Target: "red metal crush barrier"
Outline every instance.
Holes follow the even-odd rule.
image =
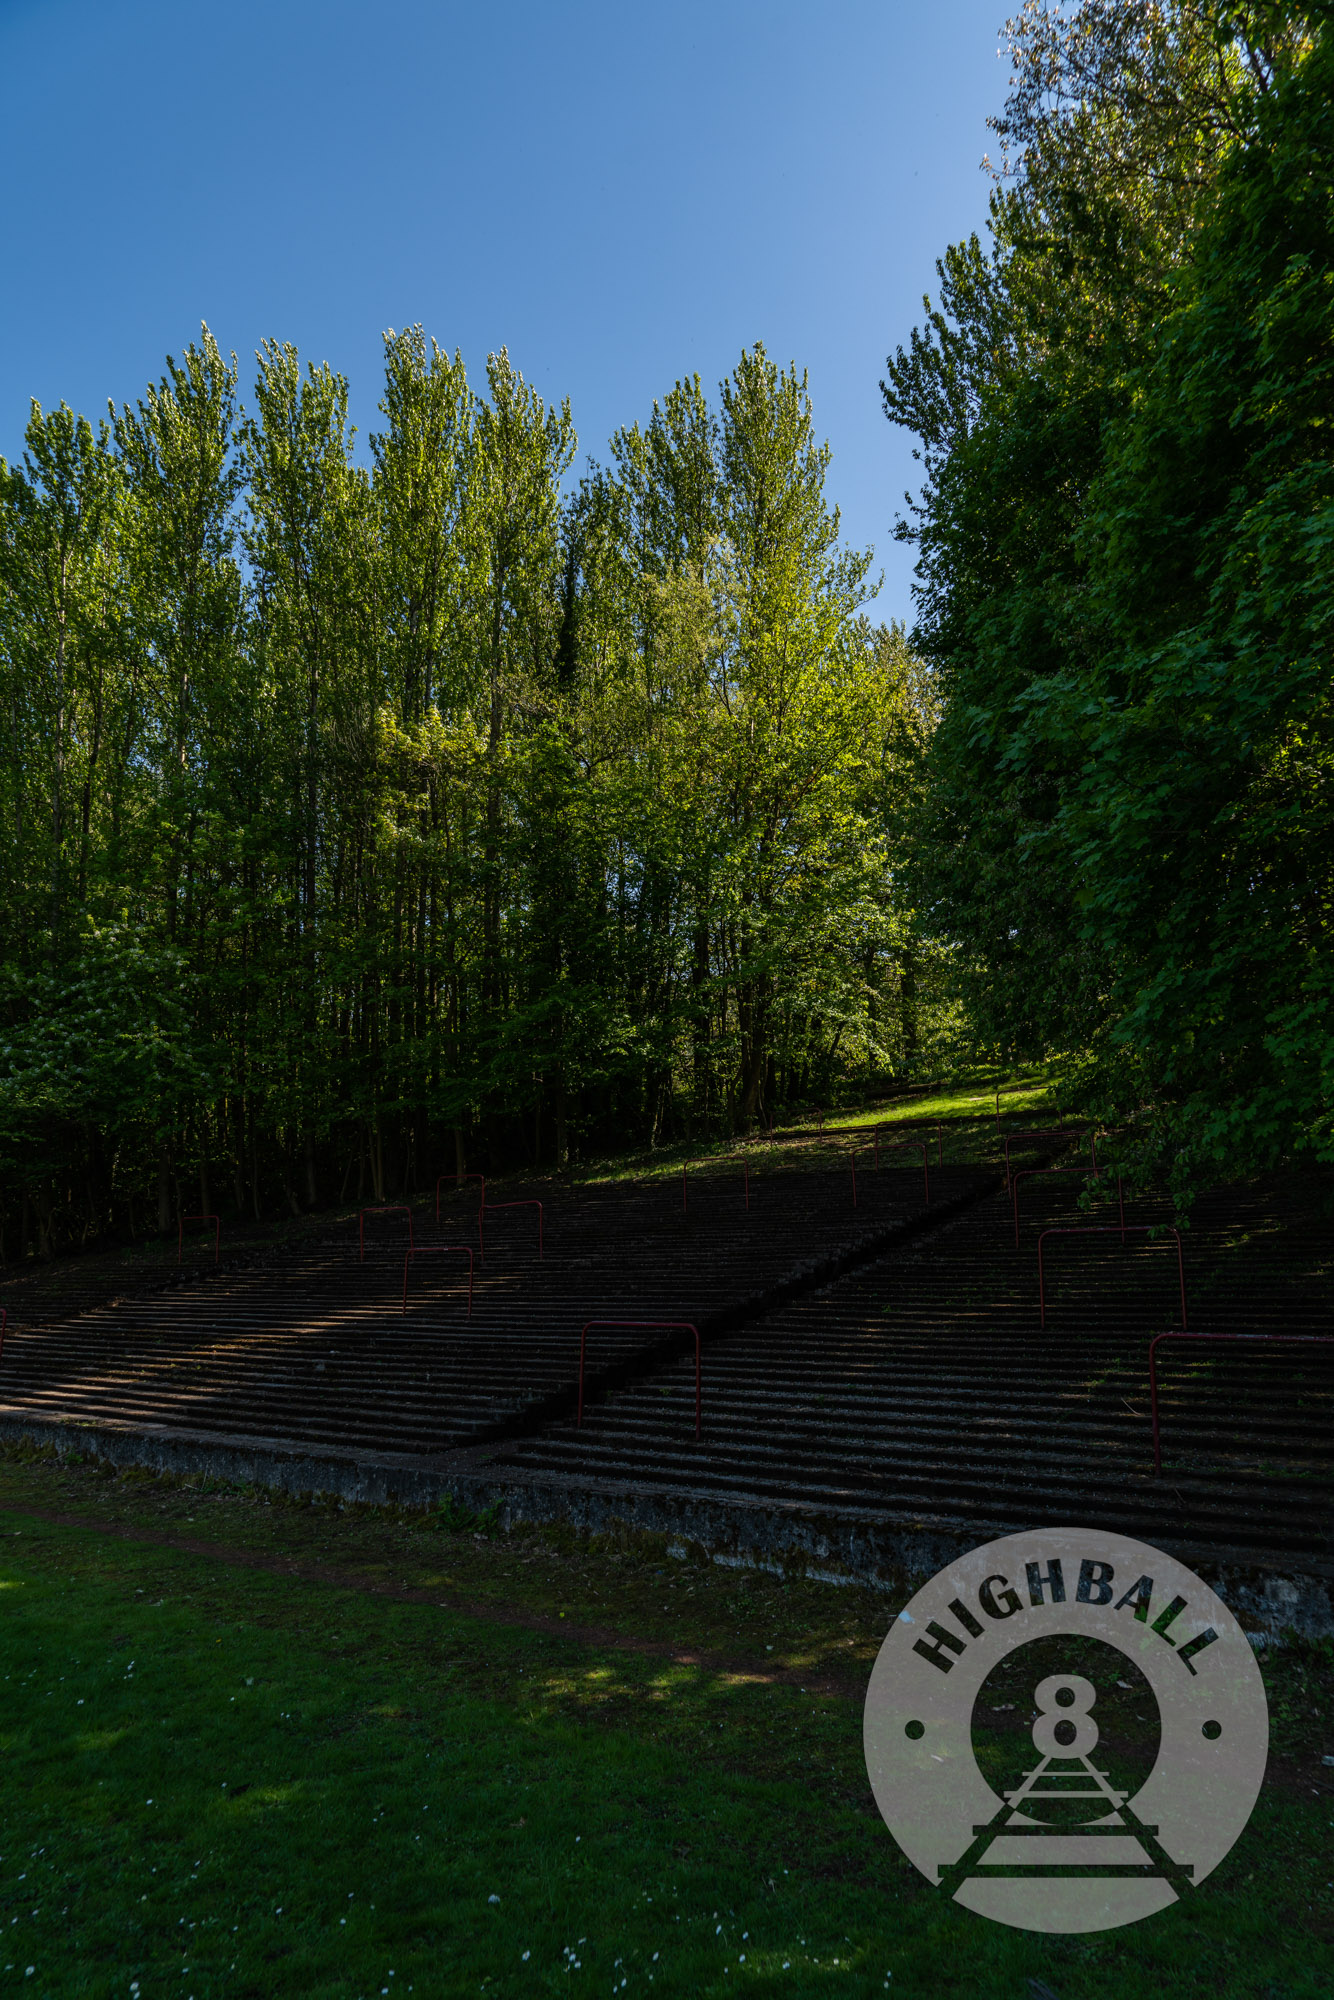
[[[904,1131],[903,1125],[883,1125],[877,1126],[860,1126],[830,1127],[828,1136],[845,1135],[864,1138],[870,1142],[875,1154],[875,1166],[879,1168],[880,1132]],[[943,1123],[930,1123],[926,1129],[937,1137],[938,1166],[943,1166]],[[897,1144],[921,1146],[923,1142],[913,1127],[907,1127],[911,1136],[901,1141],[887,1142],[887,1146]],[[929,1151],[929,1139],[926,1143]]]
[[[937,1140],[938,1162],[938,1167],[943,1167],[943,1123],[936,1121],[928,1121],[926,1128],[928,1132],[934,1131]],[[894,1128],[879,1128],[883,1129],[896,1129]]]
[[[1156,1225],[1099,1226],[1091,1225],[1080,1227],[1064,1227],[1048,1229],[1041,1233],[1038,1240],[1038,1265],[1040,1304],[1040,1323],[1045,1329],[1045,1294],[1043,1256],[1043,1244],[1048,1236],[1063,1235],[1111,1234],[1120,1236],[1123,1243],[1126,1233],[1142,1233],[1153,1236]],[[1186,1298],[1184,1279],[1184,1264],[1180,1234],[1174,1227],[1162,1228],[1158,1233],[1175,1239],[1177,1252],[1181,1313],[1183,1329],[1187,1326]]]
[[[1097,1168],[1087,1169],[1073,1167],[1018,1170],[1012,1175],[1011,1182],[1015,1248],[1020,1247],[1018,1195],[1019,1183],[1022,1179],[1031,1177],[1070,1176],[1102,1178],[1102,1170]],[[1122,1177],[1117,1175],[1117,1183],[1120,1221],[1119,1225],[1123,1243],[1126,1228]]]
[[[1154,1460],[1155,1473],[1161,1473],[1160,1427],[1156,1351],[1161,1342],[1169,1340],[1225,1345],[1244,1343],[1267,1345],[1310,1344],[1334,1345],[1334,1336],[1215,1334],[1192,1333],[1188,1331],[1169,1331],[1153,1337],[1149,1346],[1149,1366]]]
[[[743,1166],[744,1202],[745,1209],[749,1211],[749,1179],[748,1162],[742,1154],[731,1156]],[[682,1204],[683,1212],[688,1212],[687,1183],[687,1163],[683,1162],[682,1171]]]
[[[912,1139],[903,1139],[886,1142],[883,1150],[920,1149],[922,1159],[924,1182],[924,1196],[926,1205],[930,1205],[929,1174],[929,1150],[927,1141]],[[875,1129],[876,1152],[876,1163],[879,1167],[880,1135],[881,1130],[892,1130],[892,1127],[879,1127]]]
[[[460,1188],[469,1180],[476,1179],[481,1181],[483,1200],[485,1199],[485,1175],[473,1173],[458,1175],[445,1175],[438,1178],[435,1193],[435,1219],[438,1226],[440,1218],[440,1189],[446,1180],[453,1180],[456,1188]]]
[[[538,1210],[538,1238],[539,1260],[544,1258],[543,1237],[543,1204],[540,1200],[534,1199],[500,1202],[488,1202],[484,1200],[478,1212],[479,1244],[479,1255],[484,1263],[484,1215],[489,1210],[534,1207]]]
[[[215,1264],[220,1263],[220,1219],[215,1215],[198,1214],[179,1217],[178,1222],[178,1265],[182,1262],[183,1248],[183,1228],[186,1221],[212,1222],[215,1226]]]
[[[449,1246],[430,1245],[410,1247],[405,1256],[404,1266],[402,1312],[406,1315],[409,1265],[414,1256],[439,1254],[465,1254],[469,1257],[468,1317],[471,1317],[473,1302],[474,1274],[474,1255],[471,1246],[459,1245]]]
[[[934,1132],[937,1140],[938,1167],[943,1167],[943,1123],[936,1121],[927,1121],[925,1130],[929,1133]],[[908,1128],[916,1137],[916,1131],[920,1131],[921,1127],[915,1128]],[[897,1129],[892,1127],[882,1127],[881,1129]]]
[[[1079,1139],[1085,1136],[1082,1132],[1065,1129],[1043,1131],[1016,1132],[1005,1135],[1004,1144],[1006,1185],[1010,1184],[1011,1174],[1009,1152],[1010,1145],[1017,1142],[1059,1138],[1069,1140]],[[1093,1162],[1096,1168],[1096,1151]]]
[[[687,1330],[693,1334],[695,1342],[696,1374],[696,1399],[695,1434],[698,1441],[701,1434],[701,1360],[699,1331],[693,1323],[594,1319],[585,1323],[581,1331],[577,1416],[577,1427],[581,1426],[584,1403],[586,1336],[589,1328],[625,1329]]]
[[[359,1240],[360,1252],[359,1261],[364,1262],[364,1219],[367,1214],[402,1213],[408,1216],[409,1244],[411,1248],[414,1242],[412,1212],[409,1206],[405,1204],[363,1208],[359,1215]]]

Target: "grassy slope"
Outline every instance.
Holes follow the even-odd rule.
[[[85,1304],[99,1288],[106,1297],[158,1288],[178,1275],[178,1242],[174,1233],[166,1238],[140,1238],[135,1244],[0,1266],[0,1304],[7,1303],[15,1318],[39,1312],[57,1314]],[[947,1164],[995,1162],[994,1083],[981,1077],[943,1084],[932,1096],[900,1099],[867,1108],[830,1111],[829,1122],[839,1128],[946,1123],[945,1156]],[[582,1167],[567,1175],[517,1173],[491,1181],[492,1192],[502,1195],[507,1184],[594,1185],[610,1181],[678,1176],[684,1159],[704,1165],[736,1153],[739,1142],[728,1140],[616,1156]],[[335,1228],[356,1228],[357,1207],[353,1204],[261,1225],[226,1217],[221,1228],[221,1257],[262,1258],[311,1238],[323,1239]],[[753,1174],[790,1166],[833,1165],[847,1154],[848,1138],[832,1139],[824,1150],[817,1145],[817,1123],[814,1114],[780,1126],[780,1141],[770,1148],[753,1135],[746,1145]],[[1045,1122],[1054,1108],[1054,1086],[1040,1070],[1010,1075],[1002,1081],[1001,1105],[1007,1116],[1042,1113]],[[191,1279],[207,1271],[213,1260],[213,1230],[192,1224],[184,1239],[184,1276]],[[478,1198],[475,1181],[459,1191],[444,1177],[445,1217],[471,1212]],[[413,1197],[418,1209],[429,1211],[434,1205],[430,1188]],[[914,1158],[905,1150],[895,1164],[907,1172]],[[932,1131],[931,1161],[937,1157]]]
[[[921,1127],[929,1142],[932,1165],[937,1160],[935,1124],[944,1123],[945,1163],[973,1163],[996,1156],[996,1079],[980,1075],[945,1081],[928,1094],[892,1099],[865,1106],[829,1109],[825,1115],[829,1130],[845,1136],[830,1143],[846,1151],[848,1133],[888,1126]],[[618,1156],[578,1171],[573,1178],[588,1183],[631,1175],[639,1179],[678,1174],[683,1160],[701,1163],[738,1154],[742,1141],[730,1139],[660,1147],[653,1152]],[[1040,1114],[1044,1126],[1053,1122],[1059,1102],[1059,1080],[1040,1068],[1005,1075],[1000,1081],[1000,1110],[1010,1125],[1023,1113],[1026,1126]],[[753,1164],[809,1164],[820,1130],[815,1112],[779,1119],[772,1148],[758,1131],[749,1134],[744,1142]],[[785,1141],[800,1140],[800,1150],[785,1154]]]
[[[386,1514],[342,1515],[10,1457],[0,1460],[0,1684],[4,1690],[0,1985],[35,1994],[276,1994],[884,1994],[1027,1997],[1034,1977],[1064,2000],[1205,1991],[1212,1996],[1316,1996],[1334,1987],[1334,1895],[1327,1883],[1334,1775],[1321,1764],[1334,1688],[1330,1661],[1289,1655],[1272,1663],[1277,1755],[1252,1825],[1197,1899],[1130,1930],[1087,1939],[1047,1939],[1002,1929],[944,1902],[902,1858],[874,1812],[860,1753],[860,1693],[893,1603],[868,1593],[670,1560],[651,1539],[603,1546],[537,1533],[487,1541]]]

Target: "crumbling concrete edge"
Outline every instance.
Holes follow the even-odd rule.
[[[821,1580],[896,1592],[917,1588],[949,1563],[989,1540],[1022,1531],[1023,1523],[1005,1520],[952,1523],[908,1522],[826,1513],[797,1504],[778,1503],[766,1509],[677,1494],[593,1487],[573,1481],[507,1481],[481,1468],[449,1480],[454,1499],[475,1510],[496,1508],[501,1525],[566,1523],[594,1535],[625,1527],[665,1535],[685,1552],[693,1548],[724,1564],[786,1572],[794,1569]],[[1334,1636],[1334,1573],[1264,1565],[1241,1553],[1229,1554],[1172,1540],[1163,1542],[1164,1552],[1188,1564],[1222,1597],[1257,1646],[1293,1633],[1306,1640]]]
[[[819,1511],[794,1502],[767,1507],[569,1479],[514,1479],[487,1465],[488,1451],[476,1447],[428,1460],[388,1455],[324,1454],[281,1447],[270,1440],[65,1423],[0,1411],[0,1440],[94,1461],[192,1480],[208,1479],[301,1497],[337,1498],[347,1504],[432,1510],[447,1498],[476,1513],[491,1512],[499,1528],[559,1525],[592,1535],[638,1532],[666,1537],[670,1554],[903,1595],[972,1547],[1023,1527],[1013,1521],[909,1522]],[[1164,1551],[1189,1564],[1228,1604],[1257,1647],[1294,1633],[1305,1640],[1334,1636],[1334,1568],[1303,1569],[1171,1540]]]

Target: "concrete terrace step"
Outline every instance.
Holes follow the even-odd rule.
[[[1009,1197],[968,1170],[933,1171],[931,1212],[914,1205],[918,1175],[859,1167],[856,1211],[845,1174],[817,1168],[753,1182],[750,1212],[727,1177],[692,1176],[684,1215],[677,1182],[549,1199],[544,1262],[518,1226],[491,1231],[468,1322],[461,1260],[415,1259],[407,1318],[401,1314],[402,1253],[388,1218],[358,1262],[354,1227],[265,1268],[106,1307],[11,1336],[0,1369],[4,1425],[45,1435],[73,1428],[116,1456],[130,1453],[373,1497],[439,1493],[597,1524],[620,1516],[765,1558],[795,1551],[875,1574],[1038,1521],[1077,1520],[1133,1533],[1197,1560],[1319,1579],[1334,1576],[1334,1347],[1162,1348],[1163,1477],[1153,1476],[1146,1371],[1147,1342],[1179,1317],[1175,1246],[1116,1234],[1049,1239],[1047,1325],[1039,1325],[1035,1245],[1040,1231],[1113,1221],[1115,1204],[1082,1211],[1072,1181],[1025,1182],[1018,1249]],[[1275,1181],[1222,1190],[1200,1206],[1184,1239],[1191,1330],[1329,1334],[1330,1233],[1306,1184]],[[653,1333],[600,1328],[590,1342],[590,1402],[582,1429],[572,1422],[579,1325],[587,1318],[693,1319],[705,1336],[703,1439],[694,1440],[694,1354]],[[459,1240],[458,1221],[413,1221],[433,1242]],[[1138,1203],[1127,1220],[1167,1224],[1166,1209]]]
[[[930,1238],[738,1332],[708,1357],[704,1436],[695,1446],[689,1421],[692,1376],[681,1362],[590,1409],[582,1432],[565,1422],[494,1452],[476,1489],[560,1492],[568,1509],[581,1481],[605,1494],[620,1481],[641,1520],[668,1519],[684,1501],[761,1520],[782,1505],[818,1520],[849,1506],[867,1523],[950,1522],[964,1539],[981,1540],[996,1521],[1086,1520],[1179,1546],[1183,1541],[1252,1561],[1283,1559],[1321,1574],[1334,1563],[1334,1349],[1167,1345],[1161,1352],[1164,1477],[1153,1477],[1146,1367],[1148,1339],[1175,1324],[1175,1252],[1165,1288],[1162,1244],[1078,1237],[1065,1238],[1060,1306],[1038,1327],[1034,1246],[1038,1229],[1084,1222],[1072,1194],[1036,1187],[1017,1253],[1008,1201],[979,1204]],[[1224,1193],[1202,1206],[1186,1245],[1191,1328],[1214,1333],[1330,1333],[1328,1234],[1288,1189]],[[1138,1207],[1135,1220],[1168,1220]]]
[[[986,1187],[974,1173],[944,1170],[931,1218],[915,1202],[917,1175],[892,1169],[862,1180],[855,1208],[847,1179],[824,1170],[754,1176],[748,1210],[739,1183],[692,1175],[684,1213],[674,1184],[612,1189],[597,1197],[548,1203],[545,1258],[488,1212],[486,1261],[476,1260],[472,1317],[466,1317],[466,1262],[424,1256],[411,1260],[408,1315],[401,1312],[406,1223],[369,1217],[364,1259],[354,1233],[291,1253],[282,1265],[96,1308],[54,1326],[19,1327],[7,1342],[0,1379],[4,1411],[82,1423],[185,1422],[198,1434],[213,1429],[323,1444],[336,1435],[355,1445],[444,1449],[537,1426],[574,1402],[581,1327],[586,1320],[690,1320],[712,1334],[863,1257]],[[654,1327],[598,1327],[590,1337],[589,1384],[625,1380],[671,1352],[680,1339]],[[456,1241],[459,1226],[445,1213],[440,1222],[414,1217],[415,1241],[426,1249]]]

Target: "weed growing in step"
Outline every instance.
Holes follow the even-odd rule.
[[[494,1532],[498,1524],[501,1510],[499,1504],[475,1511],[457,1500],[453,1494],[446,1493],[441,1499],[426,1525],[435,1529],[458,1533],[470,1532],[485,1536]]]

